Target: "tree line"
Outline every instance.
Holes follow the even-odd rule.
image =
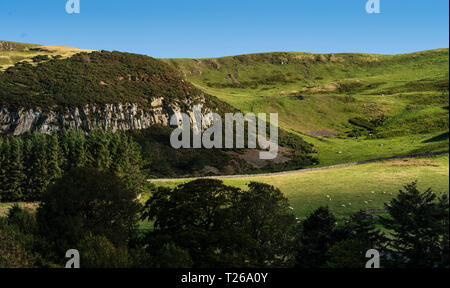
[[[109,133],[101,131],[93,131],[89,134],[69,129],[47,135],[35,132],[21,137],[0,137],[0,201],[5,202],[32,201],[38,201],[49,186],[62,176],[65,172],[77,167],[94,167],[101,170],[115,172],[118,176],[127,178],[130,183],[136,184],[136,180],[143,177],[141,173],[142,162],[141,155],[141,148],[131,137],[124,133]]]
[[[36,213],[15,206],[9,210],[8,217],[0,218],[0,267],[65,267],[65,252],[69,249],[79,249],[82,268],[277,268],[282,267],[313,268],[364,268],[367,261],[366,252],[370,249],[376,249],[381,253],[381,267],[449,267],[449,205],[448,196],[435,194],[431,189],[420,191],[415,183],[407,184],[391,202],[386,204],[387,215],[375,217],[363,211],[356,213],[338,225],[337,220],[327,207],[320,207],[305,219],[299,220],[295,216],[286,197],[277,189],[267,184],[251,183],[246,190],[226,185],[220,180],[200,179],[173,187],[153,187],[150,197],[143,206],[136,198],[137,191],[112,172],[92,168],[73,168],[48,189],[44,194]]]

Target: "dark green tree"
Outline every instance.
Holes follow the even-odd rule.
[[[151,239],[158,239],[165,237],[177,247],[188,252],[193,261],[195,267],[249,267],[286,266],[290,256],[288,244],[293,242],[295,229],[296,219],[289,211],[287,200],[277,189],[265,184],[251,183],[247,192],[225,185],[220,180],[202,179],[183,184],[173,189],[159,188],[146,204],[143,215],[143,219],[154,222],[154,230],[147,235],[146,243],[152,243]]]
[[[37,218],[40,234],[48,241],[50,251],[55,251],[60,258],[67,249],[73,249],[87,234],[102,235],[106,237],[115,245],[123,245],[136,227],[138,218],[137,213],[141,206],[136,200],[136,193],[126,188],[123,182],[115,175],[92,168],[77,168],[69,171],[51,187],[44,195],[37,212]]]
[[[103,131],[92,131],[87,138],[87,145],[89,153],[90,159],[89,159],[92,164],[92,166],[101,170],[107,170],[111,167],[112,161],[111,154],[109,150],[110,138],[109,134]]]
[[[313,268],[322,267],[326,262],[328,258],[326,254],[329,248],[334,245],[336,241],[333,238],[333,234],[336,224],[336,219],[327,207],[320,207],[312,213],[309,217],[302,221],[297,240],[296,262],[296,266],[304,268]]]
[[[26,172],[24,166],[23,144],[23,140],[20,138],[13,138],[10,143],[10,148],[7,153],[6,168],[5,166],[6,173],[6,177],[4,185],[4,189],[2,199],[4,201],[8,201],[13,202],[20,201],[24,200],[24,189],[26,182]]]
[[[365,211],[362,210],[350,216],[349,222],[347,225],[350,231],[350,238],[358,240],[372,245],[371,249],[381,248],[384,244],[385,238],[381,232],[377,230],[375,220],[373,216]]]
[[[385,205],[389,213],[389,217],[381,217],[381,222],[385,228],[391,231],[389,245],[392,258],[391,264],[396,267],[412,267],[416,268],[421,267],[437,267],[446,261],[448,262],[448,254],[444,255],[445,245],[442,241],[447,237],[448,242],[448,197],[444,196],[440,198],[430,188],[421,193],[417,186],[417,181],[405,186],[404,190],[400,190],[399,195],[388,204]]]
[[[98,235],[88,234],[78,243],[77,247],[80,253],[80,264],[81,268],[131,268],[132,263],[126,246],[116,247],[109,239],[102,235]]]
[[[241,233],[235,230],[235,217],[231,208],[240,189],[224,185],[220,180],[196,180],[179,186],[174,189],[158,188],[146,204],[143,213],[143,219],[154,222],[154,231],[149,234],[146,239],[166,235],[179,247],[188,251],[197,267],[223,267],[229,265],[229,261],[242,263],[243,259],[234,259],[240,256],[233,257],[237,248],[245,246],[239,238]]]
[[[365,265],[368,260],[365,256],[366,256],[366,252],[372,248],[370,243],[361,240],[355,239],[349,239],[337,243],[327,250],[326,258],[327,256],[326,264],[322,267],[327,268],[343,268],[360,269],[365,268]]]
[[[2,199],[5,187],[5,184],[7,180],[7,172],[8,160],[9,156],[8,155],[10,150],[9,143],[9,139],[4,139],[0,136],[0,201],[2,201]]]
[[[235,204],[239,223],[243,229],[251,238],[255,242],[254,249],[249,249],[252,258],[258,267],[262,267],[267,266],[269,262],[271,266],[282,267],[290,264],[293,253],[292,248],[294,246],[297,223],[296,217],[291,213],[288,199],[279,190],[268,184],[258,183],[253,182],[248,185],[249,189],[241,192]]]
[[[38,133],[34,133],[25,139],[25,150],[26,176],[26,188],[24,200],[31,201],[39,201],[43,193],[47,188],[50,183],[48,169],[48,160],[46,136]]]
[[[63,157],[62,154],[59,144],[58,137],[56,133],[55,133],[48,138],[47,153],[48,157],[47,167],[47,171],[48,175],[47,179],[50,183],[54,183],[55,181],[61,177],[63,172],[60,166],[62,162],[61,159]]]

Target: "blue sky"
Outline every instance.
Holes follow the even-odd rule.
[[[258,52],[281,51],[292,51],[326,53],[331,52],[355,52],[391,54],[449,47],[449,0],[381,0],[381,14],[367,14],[365,8],[367,0],[238,0],[81,0],[81,14],[67,14],[65,8],[67,0],[0,0],[0,40],[5,40],[52,45],[63,45],[89,49],[115,50],[139,53],[161,58],[187,57],[194,58],[223,56]]]

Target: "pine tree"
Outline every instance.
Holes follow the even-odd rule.
[[[148,183],[145,178],[145,176],[142,171],[143,161],[141,155],[141,147],[129,137],[126,135],[121,135],[122,143],[121,147],[122,152],[119,157],[117,162],[120,163],[120,167],[116,172],[119,176],[123,178],[129,189],[133,189],[138,193],[144,192]]]
[[[8,139],[4,139],[0,137],[0,202],[2,199],[2,197],[6,180],[6,176],[7,176],[6,172],[7,162],[9,150],[9,141]]]
[[[40,199],[40,195],[45,191],[48,185],[47,161],[46,146],[46,136],[38,133],[33,133],[30,137],[26,137],[24,147],[25,170],[27,176],[24,194],[24,200],[29,201],[35,201]]]
[[[314,268],[321,267],[326,264],[327,258],[326,254],[329,248],[335,244],[332,238],[332,235],[335,229],[336,217],[329,211],[328,207],[320,207],[301,223],[301,229],[298,244],[296,260],[297,266],[304,268]]]
[[[381,232],[377,230],[374,217],[370,214],[362,210],[350,216],[350,222],[345,226],[348,226],[350,233],[350,238],[354,239],[370,244],[373,249],[378,248],[382,245],[385,239]]]
[[[60,149],[58,138],[57,134],[55,133],[50,136],[47,147],[48,161],[47,165],[48,175],[48,181],[51,183],[58,179],[62,176],[63,172],[60,166],[61,160],[60,160],[63,155]]]
[[[71,167],[77,168],[84,167],[88,164],[89,160],[88,154],[86,146],[86,137],[79,131],[77,131],[74,136],[74,142],[73,151],[71,151],[73,164],[71,162]]]
[[[88,135],[87,139],[90,162],[92,163],[92,166],[101,170],[108,170],[111,165],[112,159],[109,150],[109,145],[110,139],[107,133],[100,131],[95,131],[97,132],[92,132]]]
[[[420,192],[417,187],[417,181],[405,186],[405,190],[400,190],[399,195],[385,206],[389,213],[389,217],[381,217],[381,222],[385,228],[391,232],[391,240],[389,244],[393,258],[392,264],[396,267],[426,267],[430,268],[439,266],[442,261],[442,254],[443,252],[442,241],[446,233],[448,238],[448,222],[448,198],[446,205],[444,200],[440,200],[434,192],[430,188],[423,192]]]
[[[71,168],[70,157],[70,149],[69,145],[70,141],[70,135],[72,131],[71,129],[67,130],[68,129],[64,129],[58,133],[58,137],[61,155],[59,166],[65,171],[69,170]]]
[[[7,162],[6,171],[7,175],[5,183],[5,188],[2,199],[5,201],[15,202],[24,200],[23,197],[23,188],[25,185],[26,175],[25,175],[23,159],[23,142],[21,138],[12,138],[10,145],[10,149]]]

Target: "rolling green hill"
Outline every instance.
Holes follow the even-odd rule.
[[[193,83],[202,89],[245,111],[262,112],[272,111],[280,113],[281,119],[285,126],[296,131],[313,135],[343,133],[353,128],[347,120],[357,117],[371,118],[376,119],[383,115],[389,117],[379,134],[386,136],[391,132],[397,135],[406,133],[399,131],[412,126],[398,125],[404,122],[421,122],[425,115],[433,115],[434,122],[433,127],[426,125],[429,132],[446,129],[443,117],[448,112],[439,109],[448,102],[449,56],[448,48],[436,50],[400,55],[337,54],[279,53],[252,54],[212,59],[169,59],[165,61],[182,72]]]
[[[201,89],[244,111],[251,112],[270,112],[279,113],[281,125],[293,133],[302,135],[317,147],[321,163],[332,164],[365,159],[378,155],[389,156],[424,151],[448,150],[449,49],[438,49],[434,50],[398,55],[346,54],[275,53],[252,54],[212,59],[165,59],[166,62],[183,73],[188,80]]]

